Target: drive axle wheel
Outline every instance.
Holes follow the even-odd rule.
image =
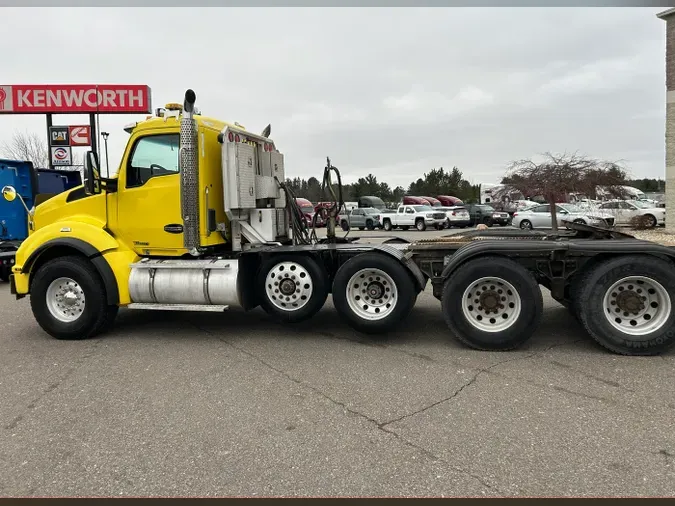
[[[258,276],[258,283],[261,306],[268,314],[278,321],[293,323],[308,319],[315,315],[323,306],[328,294],[325,271],[312,258],[300,255],[275,255],[262,264]]]
[[[664,352],[675,344],[675,314],[673,314],[673,300],[671,294],[675,294],[675,277],[672,264],[658,258],[638,255],[609,260],[599,264],[587,273],[580,285],[577,304],[580,321],[592,337],[602,346],[615,353],[627,355],[656,355]]]
[[[510,259],[499,257],[482,257],[468,262],[457,270],[445,283],[442,296],[443,315],[449,328],[461,342],[476,349],[496,351],[505,351],[519,347],[531,337],[538,327],[543,311],[543,297],[537,282],[529,271]]]
[[[108,328],[112,323],[118,311],[118,306],[109,306],[104,284],[95,268],[88,259],[76,256],[69,256],[50,260],[39,268],[32,279],[30,301],[32,310],[38,324],[49,334],[58,339],[83,339],[95,336]]]
[[[370,334],[384,333],[396,327],[410,312],[416,300],[417,292],[412,278],[408,271],[398,260],[379,253],[364,253],[354,257],[341,266],[336,274],[333,285],[333,301],[336,309],[353,329]]]

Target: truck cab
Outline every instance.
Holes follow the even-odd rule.
[[[11,291],[19,298],[30,295],[34,317],[45,331],[58,339],[84,339],[108,330],[120,308],[183,311],[224,311],[233,306],[249,310],[260,306],[275,319],[285,323],[305,320],[318,312],[333,289],[335,308],[355,327],[364,332],[382,332],[395,327],[408,313],[426,280],[419,268],[395,249],[383,247],[381,253],[352,264],[352,257],[377,249],[352,245],[350,240],[337,245],[333,225],[331,243],[321,244],[313,231],[308,233],[285,177],[284,157],[271,138],[269,125],[258,135],[239,125],[200,115],[194,108],[195,92],[187,90],[183,104],[168,104],[155,115],[125,128],[129,136],[116,176],[102,179],[95,152],[87,153],[84,185],[52,197],[29,214],[30,232],[17,251],[10,281]],[[372,276],[358,292],[347,288],[363,266],[383,275]],[[11,184],[1,190],[6,200],[22,198]],[[358,302],[364,289],[374,297],[365,304]],[[338,170],[327,163],[323,181],[330,181],[330,173]],[[381,283],[384,273],[393,296],[393,300]],[[330,212],[341,209],[343,202],[336,201]]]

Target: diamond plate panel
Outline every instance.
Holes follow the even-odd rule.
[[[271,175],[274,179],[275,175],[281,182],[285,182],[285,175],[284,158],[282,154],[277,152],[270,152]]]
[[[236,159],[238,175],[237,182],[239,201],[239,208],[244,209],[255,208],[256,191],[255,190],[255,177],[254,148],[250,145],[241,143],[236,145]]]
[[[276,199],[280,197],[280,190],[277,183],[274,179],[270,177],[260,176],[255,176],[255,183],[256,199],[262,199],[271,198]]]

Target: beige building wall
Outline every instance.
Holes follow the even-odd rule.
[[[666,107],[665,138],[666,194],[665,198],[666,204],[666,232],[675,233],[675,8],[663,12],[657,15],[666,22],[666,52],[665,56],[666,68]]]

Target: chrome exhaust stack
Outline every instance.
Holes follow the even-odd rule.
[[[197,256],[199,252],[200,241],[199,192],[198,132],[197,124],[194,118],[196,95],[193,90],[189,89],[185,92],[184,106],[180,124],[180,138],[179,161],[181,173],[180,181],[181,201],[181,210],[183,221],[183,240],[184,246],[192,255]]]

